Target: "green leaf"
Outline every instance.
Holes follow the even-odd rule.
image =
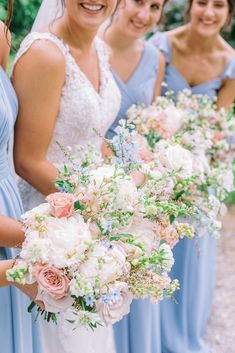
[[[81,210],[81,211],[85,210],[86,207],[83,205],[82,205],[78,200],[74,202],[74,206],[75,210]]]
[[[169,217],[171,225],[173,223],[176,217],[174,215],[170,215]]]
[[[123,233],[125,234],[117,234],[113,235],[110,237],[110,241],[122,239],[128,239],[133,238],[133,235],[131,234],[126,233],[128,234]]]

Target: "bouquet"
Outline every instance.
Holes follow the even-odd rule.
[[[233,160],[235,143],[234,139],[235,125],[235,120],[231,110],[227,111],[223,109],[217,111],[214,99],[201,95],[192,95],[189,90],[184,90],[174,99],[170,93],[165,97],[158,97],[154,103],[147,108],[142,105],[131,107],[127,114],[129,122],[133,124],[140,135],[145,138],[148,143],[148,147],[152,154],[152,159],[158,164],[158,169],[165,168],[169,170],[174,169],[178,166],[186,173],[193,173],[194,181],[189,183],[187,188],[180,183],[175,187],[181,199],[187,200],[192,205],[197,208],[197,214],[194,218],[195,229],[200,230],[197,234],[209,233],[218,238],[221,225],[217,220],[218,214],[224,211],[224,202],[229,192],[234,191],[234,165]]]
[[[58,316],[71,323],[73,328],[80,325],[94,329],[99,325],[114,324],[129,312],[133,298],[149,298],[153,302],[172,296],[175,290],[179,289],[178,280],[170,280],[169,273],[174,262],[172,249],[179,239],[185,237],[194,237],[193,229],[188,223],[177,222],[177,217],[193,215],[196,211],[187,202],[173,199],[172,192],[178,176],[183,171],[159,172],[139,157],[137,136],[135,131],[130,131],[121,124],[118,134],[110,143],[115,154],[108,162],[90,146],[84,147],[78,146],[75,152],[61,146],[68,161],[58,173],[58,177],[55,183],[59,191],[46,197],[46,202],[24,214],[22,220],[26,238],[23,244],[20,258],[12,269],[7,272],[8,279],[22,284],[38,282],[39,291],[37,299],[44,301],[46,311],[38,309],[48,321],[56,321]],[[182,173],[180,181],[184,178]]]

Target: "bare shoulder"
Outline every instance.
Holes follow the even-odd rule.
[[[233,47],[221,37],[220,36],[219,42],[219,46],[218,44],[219,51],[222,55],[224,59],[225,64],[229,63],[231,60],[235,58],[235,51]]]
[[[0,66],[2,66],[5,70],[6,68],[6,67],[10,50],[10,34],[9,30],[6,34],[6,29],[5,25],[1,20],[0,23]]]
[[[35,41],[25,53],[20,57],[15,66],[14,71],[18,70],[22,70],[26,71],[28,70],[32,70],[36,73],[37,72],[42,72],[45,76],[45,73],[50,73],[51,76],[56,74],[60,76],[65,76],[65,67],[66,65],[64,56],[60,49],[52,42],[48,40],[41,39]]]
[[[180,40],[185,33],[186,28],[185,24],[184,26],[181,26],[171,30],[165,32],[168,37],[171,41],[175,41]]]

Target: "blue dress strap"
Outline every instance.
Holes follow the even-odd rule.
[[[226,66],[222,75],[222,80],[227,79],[235,79],[235,58],[234,56]]]
[[[149,42],[159,49],[162,52],[165,57],[167,64],[169,64],[171,60],[171,48],[169,39],[166,33],[167,32],[158,32],[151,38],[150,38]]]

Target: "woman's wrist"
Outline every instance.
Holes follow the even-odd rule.
[[[6,275],[6,271],[10,269],[14,266],[14,261],[13,259],[11,260],[1,260],[0,263],[0,287],[4,287],[9,285],[12,284],[14,283],[12,281],[12,283],[8,281]]]

